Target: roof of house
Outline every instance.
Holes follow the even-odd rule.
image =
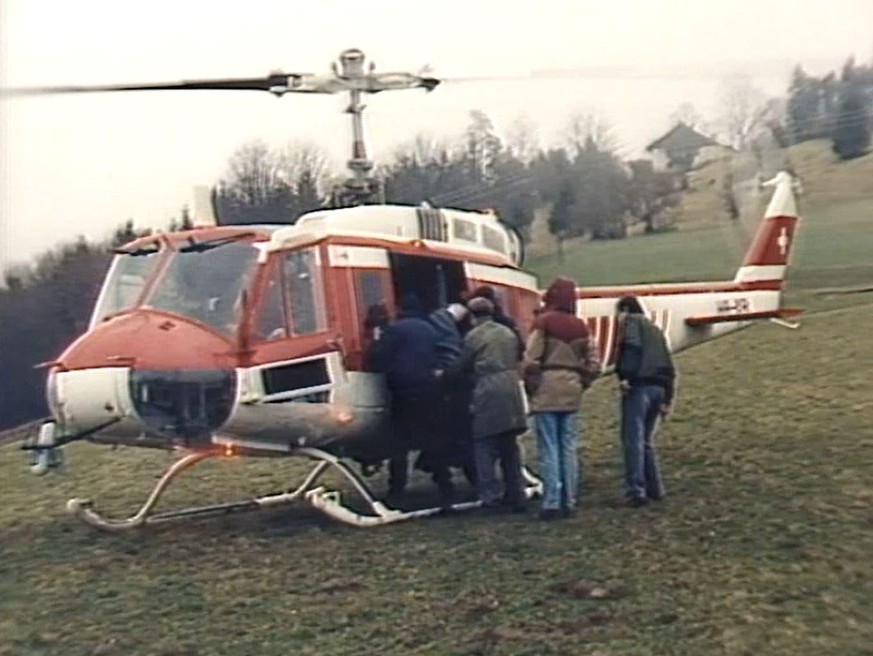
[[[680,149],[697,149],[705,146],[716,145],[720,145],[715,140],[694,130],[683,122],[679,122],[665,134],[648,145],[646,150],[651,151],[657,149],[669,150]]]

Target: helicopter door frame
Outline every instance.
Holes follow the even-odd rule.
[[[468,287],[468,280],[464,261],[442,257],[392,252],[388,252],[388,258],[396,305],[400,308],[400,301],[405,293],[414,292],[422,302],[424,313],[428,314],[460,299],[461,295]]]

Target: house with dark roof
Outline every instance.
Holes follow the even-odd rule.
[[[678,122],[673,128],[647,146],[646,151],[651,153],[655,170],[684,173],[705,161],[709,161],[723,155],[729,148],[722,145],[713,139],[695,130],[683,122]]]

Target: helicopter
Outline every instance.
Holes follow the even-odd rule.
[[[395,312],[404,293],[415,292],[427,312],[442,308],[483,284],[493,287],[504,310],[518,320],[522,334],[528,334],[543,294],[536,276],[524,269],[524,244],[519,234],[493,212],[388,204],[365,146],[362,97],[385,91],[422,88],[429,92],[447,80],[404,72],[378,73],[359,49],[344,50],[328,75],[272,73],[265,78],[209,80],[148,84],[12,89],[8,95],[159,90],[261,90],[281,97],[287,93],[348,94],[352,129],[350,175],[334,194],[334,208],[307,212],[290,225],[216,225],[214,195],[200,188],[193,229],[142,236],[118,248],[104,280],[87,330],[47,366],[46,396],[51,416],[25,444],[34,474],[45,474],[63,464],[62,447],[76,441],[174,450],[182,455],[164,474],[140,509],[125,520],[103,517],[90,499],[70,498],[66,508],[94,528],[117,531],[188,518],[304,503],[352,526],[371,527],[437,514],[443,507],[406,510],[388,506],[376,496],[364,478],[398,450],[390,420],[390,395],[382,374],[367,370],[366,353],[376,337],[366,318],[375,306]],[[597,342],[604,374],[614,367],[618,327],[614,304],[622,295],[636,295],[675,353],[766,319],[784,324],[802,311],[781,306],[781,294],[798,223],[793,177],[783,170],[770,183],[773,195],[734,279],[726,281],[577,288],[576,313],[588,323]],[[177,476],[206,459],[238,456],[303,458],[312,466],[296,487],[243,501],[155,513],[157,500]],[[364,505],[351,506],[321,481],[329,469],[343,475]],[[527,497],[541,494],[541,481],[525,469]],[[453,504],[454,511],[479,506],[477,500]]]

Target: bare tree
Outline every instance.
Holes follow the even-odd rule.
[[[775,106],[760,89],[754,86],[747,77],[741,76],[726,79],[722,86],[721,103],[722,108],[721,121],[722,127],[730,143],[738,150],[747,150],[756,136],[764,130],[771,113],[775,110]]]
[[[470,119],[466,132],[466,154],[470,175],[473,180],[493,183],[496,175],[495,169],[503,148],[502,142],[496,132],[491,118],[484,112],[480,110],[471,110]]]
[[[525,164],[529,164],[537,155],[540,149],[536,125],[528,116],[522,114],[516,117],[509,126],[506,131],[505,141],[510,152],[514,157]]]
[[[230,190],[239,202],[252,206],[259,206],[269,203],[278,191],[287,187],[278,158],[262,140],[255,140],[240,146],[231,157],[228,163],[228,172],[223,184],[226,189]]]
[[[321,206],[328,191],[330,180],[330,167],[328,158],[324,150],[311,142],[296,141],[288,143],[276,157],[277,175],[293,190],[295,211],[301,213],[315,209]]]
[[[600,152],[613,153],[618,149],[618,144],[612,132],[612,126],[605,118],[594,113],[588,113],[577,111],[571,115],[568,121],[566,132],[567,139],[577,154],[581,152],[588,143],[592,143]]]
[[[707,127],[701,115],[696,109],[692,103],[688,102],[682,102],[670,115],[669,119],[671,127],[681,122],[689,127],[707,132]]]
[[[238,148],[229,161],[227,175],[218,186],[219,222],[231,224],[240,224],[270,222],[293,223],[300,214],[322,206],[329,175],[328,159],[322,150],[308,143],[292,142],[280,151],[271,150],[263,141],[252,141]]]

